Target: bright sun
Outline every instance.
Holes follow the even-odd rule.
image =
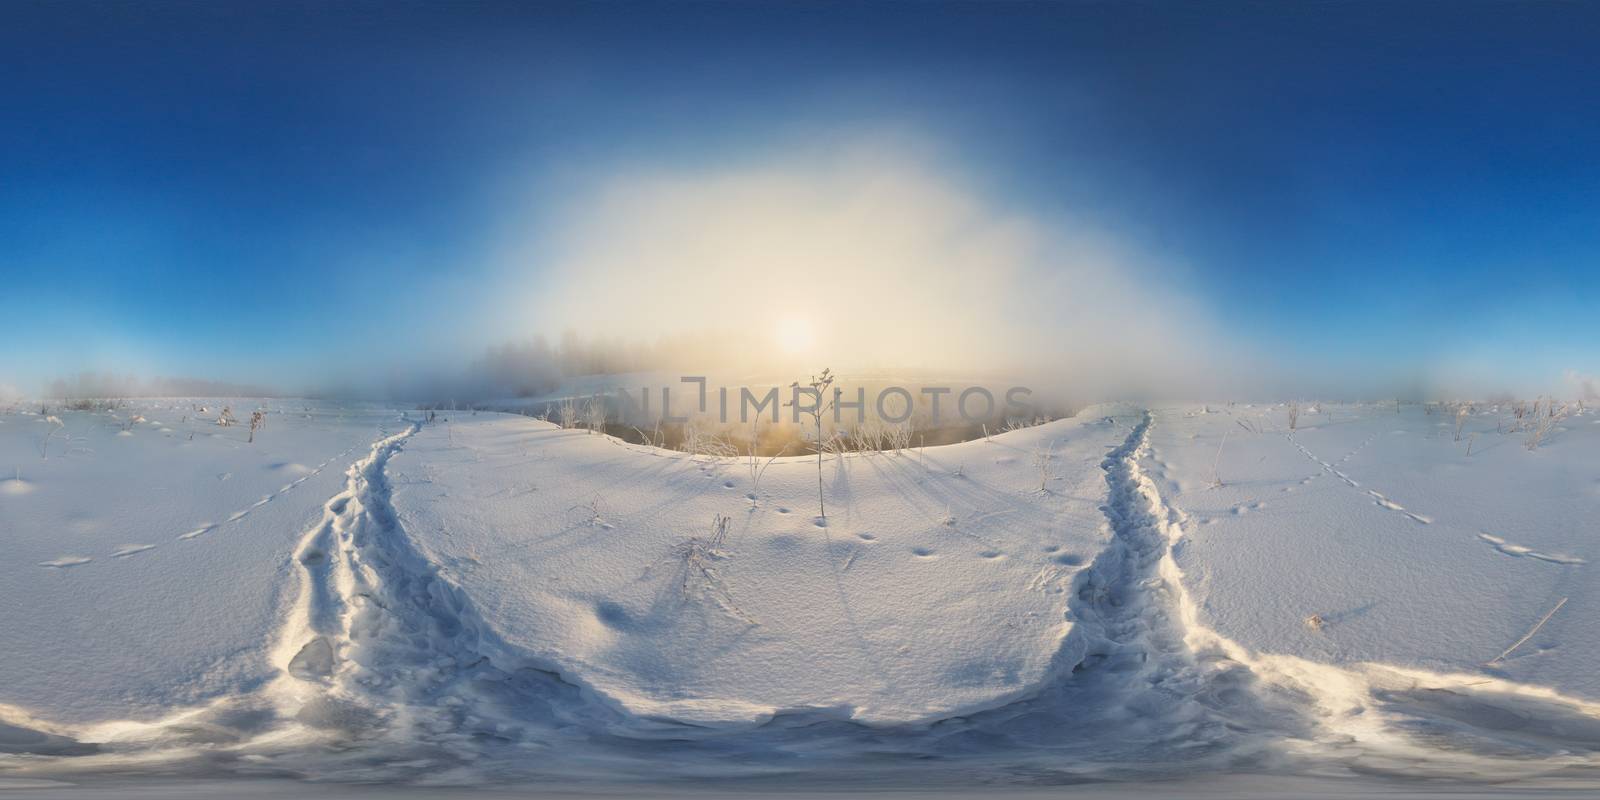
[[[779,320],[774,333],[775,342],[781,351],[790,355],[797,355],[807,353],[812,346],[814,337],[811,322],[802,317],[789,316]]]

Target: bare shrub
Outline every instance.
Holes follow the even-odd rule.
[[[714,459],[733,459],[739,455],[737,448],[725,438],[705,428],[703,423],[696,420],[692,420],[682,426],[683,439],[679,449],[692,455],[708,456]]]
[[[569,397],[562,400],[557,410],[558,425],[564,430],[576,428],[578,424],[580,413],[576,398]]]
[[[914,426],[910,419],[888,427],[886,431],[889,447],[894,450],[897,455],[911,447],[911,442],[914,431]]]
[[[604,433],[607,419],[607,413],[604,396],[596,393],[586,401],[582,410],[582,423],[592,433]]]
[[[1529,451],[1538,449],[1547,437],[1551,429],[1560,418],[1552,414],[1545,414],[1531,420],[1527,423],[1528,435],[1525,441],[1525,445]]]

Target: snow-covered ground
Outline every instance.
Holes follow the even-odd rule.
[[[343,482],[343,471],[397,415],[393,412],[288,401],[133,401],[111,411],[38,410],[0,415],[0,604],[6,609],[0,631],[0,703],[61,723],[154,719],[199,702],[250,690],[275,673],[263,646],[283,618],[280,597],[289,587],[288,555],[326,500]],[[250,413],[258,407],[268,410],[266,427],[248,444]],[[240,425],[218,426],[217,417],[230,402]]]
[[[1438,672],[1467,673],[1545,687],[1584,700],[1600,701],[1600,513],[1600,414],[1575,413],[1555,425],[1533,450],[1509,409],[1483,405],[1465,416],[1458,440],[1452,411],[1421,406],[1328,406],[1302,414],[1290,432],[1285,407],[1239,407],[1161,412],[1151,446],[1153,474],[1170,503],[1183,511],[1186,536],[1176,558],[1205,625],[1255,651],[1298,656],[1331,664],[1374,662]],[[1531,639],[1502,656],[1556,606],[1561,606]]]
[[[1600,416],[1571,413],[1531,450],[1506,411],[1480,406],[1455,441],[1454,415],[1385,405],[1305,408],[1291,432],[1285,406],[1093,407],[1075,418],[942,448],[826,458],[821,473],[828,515],[819,518],[815,458],[778,458],[755,480],[748,461],[671,453],[512,415],[361,410],[278,402],[254,445],[240,428],[186,427],[197,401],[142,404],[129,436],[104,412],[61,417],[73,437],[27,459],[50,424],[28,413],[0,416],[0,452],[18,460],[22,480],[0,486],[5,616],[0,635],[0,777],[13,781],[83,781],[140,774],[287,777],[346,783],[741,786],[965,786],[1205,775],[1417,776],[1453,780],[1550,780],[1594,788],[1600,755],[1595,522],[1600,499]]]

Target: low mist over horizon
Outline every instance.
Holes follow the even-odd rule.
[[[0,396],[259,392],[427,400],[527,395],[567,376],[649,371],[803,377],[817,371],[909,370],[1003,377],[1082,399],[1482,398],[1499,394],[1596,399],[1600,357],[1596,214],[1597,76],[1586,65],[1597,16],[1582,5],[1464,4],[1445,20],[1419,6],[990,6],[958,4],[832,6],[825,16],[804,5],[508,4],[423,5],[53,4],[12,4],[0,26],[0,268],[12,345],[0,349]]]

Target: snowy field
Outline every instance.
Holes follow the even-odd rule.
[[[1387,778],[1425,778],[1496,795],[1580,796],[1600,779],[1600,596],[1591,566],[1600,558],[1600,414],[1574,409],[1542,430],[1503,407],[1296,406],[1271,406],[1091,407],[1073,418],[946,447],[826,457],[820,473],[827,514],[819,515],[816,458],[738,459],[675,453],[508,414],[405,411],[301,401],[140,400],[114,410],[0,414],[0,545],[0,786],[22,793],[121,792],[147,778],[235,781],[292,792],[307,779],[356,797],[365,782],[398,782],[422,791],[534,785],[583,791],[809,788],[925,790],[1007,785],[1019,791],[1092,781],[1096,797],[1151,779],[1186,778],[1181,796],[1402,791]],[[248,414],[260,406],[267,422],[249,443]],[[225,404],[242,424],[216,424]]]
[[[0,415],[0,520],[5,557],[0,563],[0,601],[7,610],[0,638],[0,704],[57,722],[77,724],[115,720],[152,720],[203,701],[253,690],[276,671],[262,647],[282,620],[282,594],[290,589],[288,555],[326,500],[344,483],[343,472],[384,426],[396,427],[394,412],[266,400],[267,425],[250,444],[249,417],[256,403],[220,400],[134,401],[111,411],[38,410]],[[242,423],[223,427],[216,420],[228,404]]]

